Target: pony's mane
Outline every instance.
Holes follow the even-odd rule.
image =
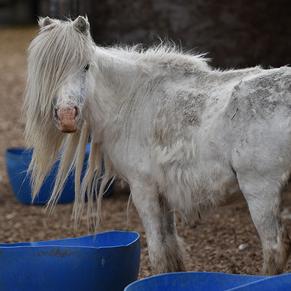
[[[191,66],[193,71],[196,69],[201,70],[207,70],[210,68],[208,64],[210,58],[206,58],[204,53],[196,54],[191,51],[183,51],[183,49],[172,42],[166,41],[162,41],[158,44],[145,49],[142,45],[126,46],[121,46],[121,45],[107,48],[109,51],[121,57],[123,56],[127,56],[132,59],[134,59],[138,62],[142,62],[148,64],[153,64],[156,66],[161,66],[164,68],[171,68],[175,69],[179,68],[188,70]]]

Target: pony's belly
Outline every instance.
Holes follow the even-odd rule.
[[[212,170],[206,171],[202,169],[199,171],[195,169],[183,171],[182,169],[170,170],[166,178],[167,182],[166,193],[164,193],[172,208],[182,212],[187,216],[195,215],[196,213],[211,206],[223,203],[232,195],[240,192],[239,186],[236,178],[232,170],[221,166],[215,165]]]

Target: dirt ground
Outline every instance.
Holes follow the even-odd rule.
[[[88,234],[88,229],[85,222],[75,231],[70,217],[72,205],[58,205],[55,212],[50,216],[46,214],[43,207],[21,205],[15,199],[6,174],[4,155],[5,151],[8,147],[23,145],[23,133],[24,125],[20,118],[20,114],[25,83],[26,65],[26,49],[33,36],[36,32],[36,28],[29,27],[27,28],[0,28],[0,175],[3,179],[0,183],[0,242],[8,242],[31,241],[61,238]],[[231,205],[211,210],[209,214],[205,216],[194,226],[186,226],[181,223],[178,224],[179,233],[186,243],[187,256],[186,264],[189,271],[213,271],[233,273],[247,273],[254,274],[259,272],[262,261],[262,257],[260,243],[245,203],[242,199]],[[116,193],[103,201],[103,224],[99,230],[119,229],[128,230],[136,230],[142,234],[142,251],[140,277],[151,275],[143,228],[133,206],[131,206],[128,217],[126,212],[128,197],[127,193]],[[284,209],[285,219],[290,233],[291,229],[290,201],[291,194],[289,189],[285,194]],[[285,271],[291,271],[291,259]]]

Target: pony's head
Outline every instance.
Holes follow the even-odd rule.
[[[92,58],[95,47],[89,32],[89,23],[87,18],[80,16],[74,20],[63,21],[49,18],[40,18],[39,23],[40,29],[37,36],[32,40],[28,52],[28,73],[24,109],[24,113],[26,121],[25,136],[27,145],[34,149],[30,170],[32,171],[34,194],[38,192],[46,175],[63,148],[62,161],[60,171],[64,171],[64,175],[60,184],[62,184],[67,172],[78,162],[84,152],[84,147],[88,141],[88,128],[84,116],[86,101],[94,88],[94,84],[91,70]],[[74,133],[69,135],[64,133]]]
[[[27,126],[26,130],[29,137],[31,131],[41,127],[43,131],[48,131],[53,124],[60,131],[65,133],[72,132],[76,132],[82,125],[82,114],[85,103],[86,97],[90,93],[90,89],[88,85],[88,80],[93,44],[89,31],[89,21],[85,18],[80,16],[75,20],[62,21],[55,19],[51,19],[47,17],[39,20],[40,31],[29,47],[28,66],[28,76],[25,102],[25,106],[27,121]]]
[[[70,21],[62,22],[58,20],[51,19],[47,17],[38,21],[41,28],[39,36],[35,39],[30,48],[30,58],[36,57],[35,54],[39,57],[34,59],[39,63],[32,62],[30,69],[33,66],[37,67],[41,65],[39,69],[42,73],[43,77],[54,78],[51,90],[43,94],[53,94],[45,97],[50,99],[51,103],[51,113],[55,124],[58,129],[63,132],[75,132],[80,127],[82,119],[82,110],[84,106],[86,96],[88,93],[88,75],[90,67],[91,46],[92,42],[89,32],[89,21],[85,18],[80,16],[74,21]],[[41,80],[48,83],[53,80],[45,78]],[[40,57],[39,54],[40,50],[42,51]]]

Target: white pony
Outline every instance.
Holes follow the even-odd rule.
[[[161,46],[148,50],[116,48],[104,48],[96,46],[91,39],[88,20],[81,16],[75,20],[62,21],[46,17],[39,20],[40,31],[30,45],[28,63],[28,79],[24,108],[27,119],[25,133],[28,145],[35,148],[31,165],[35,195],[51,166],[61,150],[61,163],[50,203],[55,204],[69,171],[76,170],[76,195],[74,214],[76,219],[84,214],[96,221],[100,212],[100,201],[108,180],[117,175],[129,183],[133,200],[145,228],[151,263],[155,272],[181,271],[185,268],[175,226],[174,212],[179,211],[187,217],[195,216],[202,210],[236,192],[241,192],[245,198],[262,243],[264,260],[263,272],[269,274],[282,272],[289,254],[289,239],[280,217],[281,189],[288,179],[291,168],[291,70],[287,67],[265,70],[258,67],[240,70],[221,71],[212,69],[202,57],[183,53],[171,48]],[[81,185],[80,176],[86,144],[90,138],[91,150],[87,172]],[[99,196],[96,200],[96,177],[100,170],[103,156],[105,169]],[[86,204],[86,191],[90,199]]]

